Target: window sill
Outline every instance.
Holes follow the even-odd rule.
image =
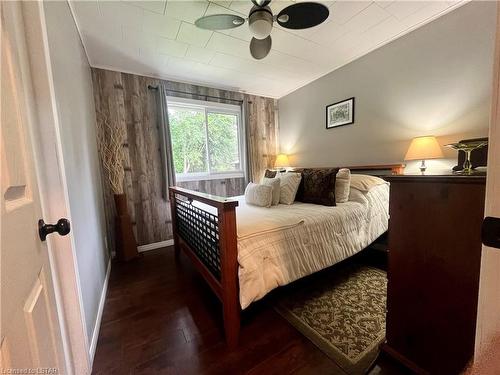
[[[244,173],[240,172],[237,172],[233,173],[226,173],[218,174],[191,176],[176,176],[176,182],[202,181],[211,180],[221,180],[228,179],[241,178],[245,178]]]

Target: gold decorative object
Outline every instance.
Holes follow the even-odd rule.
[[[453,173],[460,174],[469,175],[473,173],[472,165],[470,159],[472,151],[483,147],[487,145],[489,141],[473,141],[471,142],[463,143],[461,142],[449,144],[445,145],[445,146],[456,150],[465,152],[465,160],[463,164],[463,169]]]

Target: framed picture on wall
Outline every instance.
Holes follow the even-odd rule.
[[[354,122],[355,98],[353,97],[348,99],[328,105],[326,108],[326,128],[328,129],[349,124],[353,124]]]

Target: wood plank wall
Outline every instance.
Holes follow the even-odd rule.
[[[162,81],[169,90],[173,90],[233,99],[244,101],[247,111],[247,141],[250,178],[253,182],[260,180],[266,168],[272,167],[277,150],[277,137],[278,131],[275,111],[276,103],[274,99],[217,89],[157,79],[101,69],[93,68],[92,73],[97,121],[113,121],[127,128],[127,136],[124,146],[125,191],[128,201],[128,206],[138,244],[143,245],[172,239],[171,218],[168,202],[163,199],[161,192],[161,164],[156,109],[156,91],[148,89],[148,85],[157,86]],[[245,187],[245,178],[229,179],[180,182],[176,185],[199,191],[224,196],[242,195]],[[114,249],[114,223],[115,211],[113,197],[107,178],[102,176],[108,235],[111,240],[110,246]],[[180,94],[168,93],[173,96],[183,96]],[[205,100],[203,97],[190,97]]]
[[[209,193],[210,194],[227,197],[235,196],[243,194],[246,186],[245,182],[245,178],[230,178],[226,179],[218,179],[195,181],[189,181],[177,182],[176,185],[184,188],[196,191]]]

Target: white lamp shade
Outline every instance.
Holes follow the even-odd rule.
[[[289,167],[289,163],[288,156],[285,154],[279,154],[276,158],[274,166],[277,168]]]
[[[273,21],[273,17],[270,11],[264,9],[261,9],[254,11],[250,14],[249,19],[249,28],[253,36],[257,39],[261,40],[267,38],[270,34],[272,30]]]
[[[407,152],[404,160],[423,160],[440,158],[444,157],[441,148],[438,143],[434,136],[425,136],[419,137],[413,139]]]

